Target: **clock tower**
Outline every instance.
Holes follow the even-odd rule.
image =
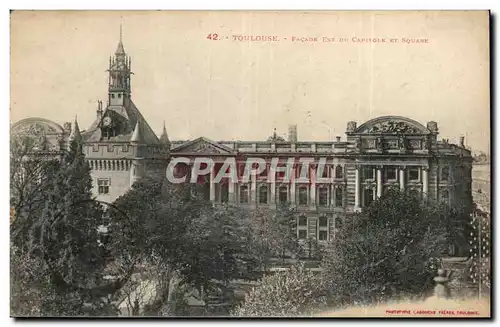
[[[128,190],[132,184],[145,177],[164,178],[169,150],[158,138],[131,98],[131,59],[125,52],[122,40],[122,32],[120,27],[120,38],[114,56],[109,58],[108,77],[108,98],[107,105],[103,110],[101,101],[98,101],[97,118],[87,131],[83,132],[85,154],[91,168],[94,185],[94,192],[98,199],[111,202]]]

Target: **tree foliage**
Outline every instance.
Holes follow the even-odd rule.
[[[415,197],[396,190],[391,190],[361,213],[349,218],[328,248],[323,261],[324,279],[329,282],[329,289],[331,300],[336,305],[349,305],[355,303],[367,304],[394,298],[420,295],[432,285],[432,279],[435,275],[436,261],[445,252],[451,240],[463,230],[456,224],[456,211],[450,209],[445,206],[425,204]]]
[[[257,317],[267,317],[271,316],[278,317],[304,316],[309,315],[324,308],[326,303],[325,292],[325,287],[320,277],[304,267],[304,264],[292,266],[289,270],[266,275],[261,281],[259,286],[255,287],[246,295],[244,303],[233,311],[232,316]]]
[[[40,301],[39,314],[43,316],[88,315],[109,314],[109,297],[121,286],[103,279],[105,264],[98,228],[102,224],[103,208],[92,199],[90,170],[78,143],[72,141],[70,149],[61,160],[53,163],[56,167],[40,186],[40,190],[44,195],[44,204],[42,209],[30,213],[33,221],[29,224],[19,224],[11,226],[13,236],[21,229],[27,227],[28,233],[22,248],[12,244],[18,257],[12,265],[28,262],[37,262],[36,270],[26,274],[34,285],[38,284],[43,292],[43,296]],[[14,278],[12,282],[15,288],[29,281]]]

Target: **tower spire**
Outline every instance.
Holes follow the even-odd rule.
[[[165,145],[171,144],[170,143],[167,132],[166,128],[165,121],[163,123],[163,131],[161,136],[160,137],[160,142]]]
[[[115,54],[118,58],[126,56],[125,55],[125,53],[122,40],[123,36],[122,27],[122,23],[120,23],[120,28],[119,43],[116,50]]]
[[[75,120],[72,126],[70,134],[68,138],[68,146],[70,147],[73,140],[77,142],[79,145],[81,142],[82,138],[77,121],[77,116],[75,116]]]

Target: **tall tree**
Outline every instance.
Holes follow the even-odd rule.
[[[40,281],[45,283],[44,295],[41,302],[40,315],[84,315],[109,314],[110,307],[106,297],[116,291],[119,285],[105,281],[103,276],[106,265],[100,243],[101,236],[97,229],[102,225],[103,211],[101,205],[92,199],[92,186],[89,165],[85,162],[80,143],[72,140],[69,151],[65,155],[58,167],[43,186],[43,191],[46,195],[44,207],[40,214],[34,220],[29,230],[29,237],[27,241],[29,252],[24,254],[37,260],[42,260],[41,270],[38,274]]]
[[[58,153],[49,153],[37,151],[36,143],[34,139],[30,137],[18,136],[11,137],[10,156],[10,195],[11,217],[11,240],[13,244],[19,247],[24,247],[28,236],[28,231],[30,227],[40,214],[45,205],[46,199],[46,192],[44,191],[54,172],[59,168],[60,162]]]

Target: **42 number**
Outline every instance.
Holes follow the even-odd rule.
[[[207,39],[212,40],[219,40],[219,35],[215,33],[210,33],[209,35],[208,33]]]

